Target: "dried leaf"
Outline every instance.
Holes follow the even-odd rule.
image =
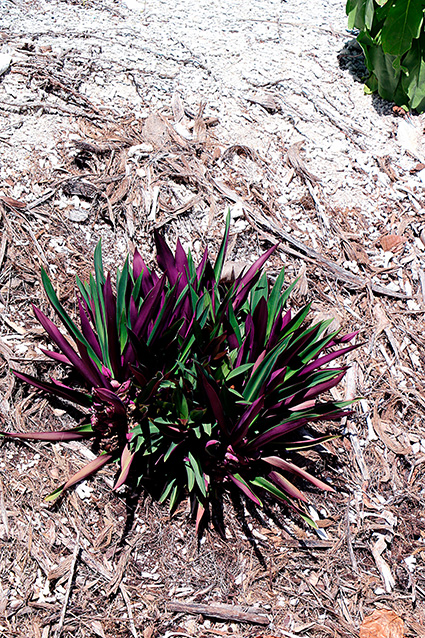
[[[195,121],[194,126],[193,133],[196,140],[196,141],[201,142],[205,142],[207,138],[206,126],[205,122],[202,117],[197,117]]]
[[[321,181],[319,179],[308,171],[303,161],[300,156],[300,150],[304,144],[304,140],[303,140],[291,145],[288,149],[286,158],[288,165],[292,167],[300,177],[312,183]]]
[[[279,106],[273,96],[268,94],[264,94],[262,95],[251,95],[247,97],[248,102],[255,103],[253,104],[258,104],[271,113],[275,113],[279,110]]]
[[[391,326],[391,322],[386,314],[384,309],[381,303],[377,302],[373,309],[373,313],[376,323],[375,337],[379,336],[385,329]]]
[[[228,260],[230,261],[226,261],[223,267],[221,276],[220,283],[230,284],[232,283],[247,270],[250,264],[245,261],[232,261]]]
[[[102,625],[100,621],[92,621],[91,625],[92,627],[93,632],[101,638],[106,638],[106,636]]]
[[[129,178],[125,177],[119,184],[118,186],[109,197],[111,205],[114,205],[121,201],[127,194],[129,190],[130,184]]]
[[[6,196],[2,196],[1,198],[0,196],[0,201],[1,201],[9,207],[9,208],[22,209],[26,208],[27,204],[24,202]]]
[[[382,557],[381,555],[387,547],[387,543],[386,538],[382,535],[378,533],[376,543],[371,547],[371,551],[374,559],[382,578],[385,588],[388,593],[391,593],[395,586],[395,581],[388,564]],[[383,638],[388,636],[383,634],[382,637]]]
[[[384,235],[378,240],[380,244],[384,251],[388,251],[397,252],[401,250],[404,244],[408,241],[407,238],[397,235]]]
[[[83,198],[88,199],[92,199],[98,194],[98,190],[95,186],[88,182],[81,180],[72,180],[64,184],[62,188],[63,192],[66,196],[71,196],[76,195]]]
[[[171,104],[173,112],[174,122],[178,123],[179,122],[183,119],[184,115],[184,107],[180,95],[176,92],[172,95]]]
[[[162,147],[167,141],[169,137],[167,126],[165,122],[157,115],[151,114],[147,118],[143,127],[143,136],[145,140],[150,143],[155,147]]]
[[[404,622],[394,611],[385,609],[380,609],[374,611],[371,615],[365,618],[360,629],[359,638],[403,638],[404,634]]]
[[[389,435],[385,430],[387,424],[381,420],[375,406],[372,421],[373,427],[375,431],[379,437],[386,447],[393,451],[396,455],[405,455],[410,454],[412,450],[410,445],[404,444],[404,445]]]

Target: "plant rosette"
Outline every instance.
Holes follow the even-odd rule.
[[[130,481],[149,483],[154,494],[173,511],[182,499],[189,496],[198,525],[205,524],[226,489],[234,486],[258,507],[266,494],[273,496],[314,526],[306,508],[307,498],[296,484],[305,481],[330,492],[333,488],[294,462],[305,450],[332,438],[329,434],[313,438],[304,431],[310,422],[336,420],[350,413],[345,402],[322,399],[327,392],[341,381],[348,368],[333,362],[357,347],[350,343],[356,333],[340,336],[338,332],[329,332],[330,321],[308,324],[309,305],[294,313],[285,307],[294,284],[284,289],[283,270],[272,286],[261,269],[277,246],[273,246],[230,284],[220,282],[228,243],[230,221],[228,217],[223,241],[213,266],[206,251],[197,267],[178,241],[175,255],[157,232],[155,236],[159,273],[149,269],[137,251],[117,272],[115,290],[109,274],[104,273],[100,242],[94,253],[94,273],[86,283],[77,278],[79,326],[61,304],[45,271],[42,279],[46,294],[68,337],[43,313],[34,306],[34,312],[56,349],[42,352],[67,368],[78,381],[72,386],[52,378],[44,380],[14,370],[15,376],[47,394],[77,405],[87,416],[73,429],[50,432],[1,432],[4,437],[58,442],[94,438],[100,454],[45,498],[51,500],[112,461],[119,465],[115,489]]]

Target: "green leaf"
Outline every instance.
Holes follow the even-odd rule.
[[[166,485],[159,499],[158,500],[159,503],[164,503],[173,488],[175,487],[176,483],[176,479],[174,478],[168,483]]]
[[[172,513],[177,505],[178,505],[180,493],[180,489],[178,485],[176,484],[175,484],[171,493],[170,499],[169,506],[170,513]]]
[[[188,484],[187,482],[188,491],[192,493],[195,483],[195,473],[188,461],[185,464],[185,469],[186,469]]]
[[[190,451],[188,454],[189,461],[194,472],[195,476],[196,482],[203,496],[207,498],[207,495],[204,476],[202,472],[198,461]]]
[[[374,0],[368,0],[366,1],[365,12],[365,27],[370,30],[371,30],[373,22],[374,14]]]
[[[410,49],[413,40],[418,38],[423,22],[424,8],[424,4],[423,0],[397,0],[390,4],[385,22],[383,26],[381,38],[382,42],[382,49],[384,53],[397,56],[401,56]]]
[[[260,476],[250,481],[252,485],[255,485],[265,490],[280,500],[284,501],[289,505],[313,528],[317,528],[316,524],[304,511],[299,508],[293,503],[292,499],[288,498],[285,493],[272,483],[263,477]]]
[[[124,265],[123,270],[117,272],[117,312],[116,316],[117,326],[120,344],[120,351],[123,352],[128,339],[127,320],[126,296],[129,274],[129,261],[127,256]]]
[[[425,111],[425,36],[414,42],[410,50],[403,59],[403,66],[409,71],[402,76],[401,82],[404,93],[407,95],[410,108],[415,109],[419,112]]]
[[[105,282],[105,277],[103,267],[102,253],[101,240],[97,243],[94,253],[94,262],[96,279],[97,285],[102,286]]]
[[[284,282],[285,273],[283,268],[275,282],[268,299],[268,317],[266,333],[267,337],[269,336],[275,321],[278,313],[282,310],[286,298],[282,294],[282,289]],[[289,287],[290,291],[294,288],[295,282]],[[289,297],[290,292],[288,294]]]
[[[221,277],[222,270],[224,262],[227,244],[229,232],[230,224],[230,208],[229,210],[226,219],[225,231],[224,235],[217,258],[214,267],[214,271],[215,281],[218,283]]]
[[[264,273],[260,278],[257,283],[251,291],[250,295],[250,299],[251,313],[253,313],[257,305],[261,298],[267,299],[268,295],[268,279],[266,273]]]
[[[225,378],[226,382],[244,373],[253,367],[254,363],[246,363],[248,364],[243,364],[232,370],[230,372]]]
[[[172,442],[167,452],[165,453],[164,458],[164,462],[165,464],[168,460],[173,451],[175,450],[178,445],[178,443],[174,442]]]
[[[103,361],[104,365],[111,370],[111,366],[109,357],[106,326],[104,320],[104,314],[102,314],[102,308],[99,299],[98,291],[96,282],[92,275],[90,277],[90,286],[91,294],[94,304],[95,310],[94,314],[95,318],[95,325],[101,349]]]

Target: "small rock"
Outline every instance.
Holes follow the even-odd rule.
[[[81,208],[73,208],[67,212],[69,221],[80,223],[85,222],[89,217],[89,211],[85,210]]]

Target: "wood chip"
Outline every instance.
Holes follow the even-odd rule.
[[[383,609],[378,609],[364,619],[360,629],[359,638],[403,638],[404,634],[404,622],[393,610]]]
[[[380,244],[384,251],[390,251],[395,253],[400,251],[408,240],[402,236],[390,234],[391,235],[384,235],[378,240]]]

